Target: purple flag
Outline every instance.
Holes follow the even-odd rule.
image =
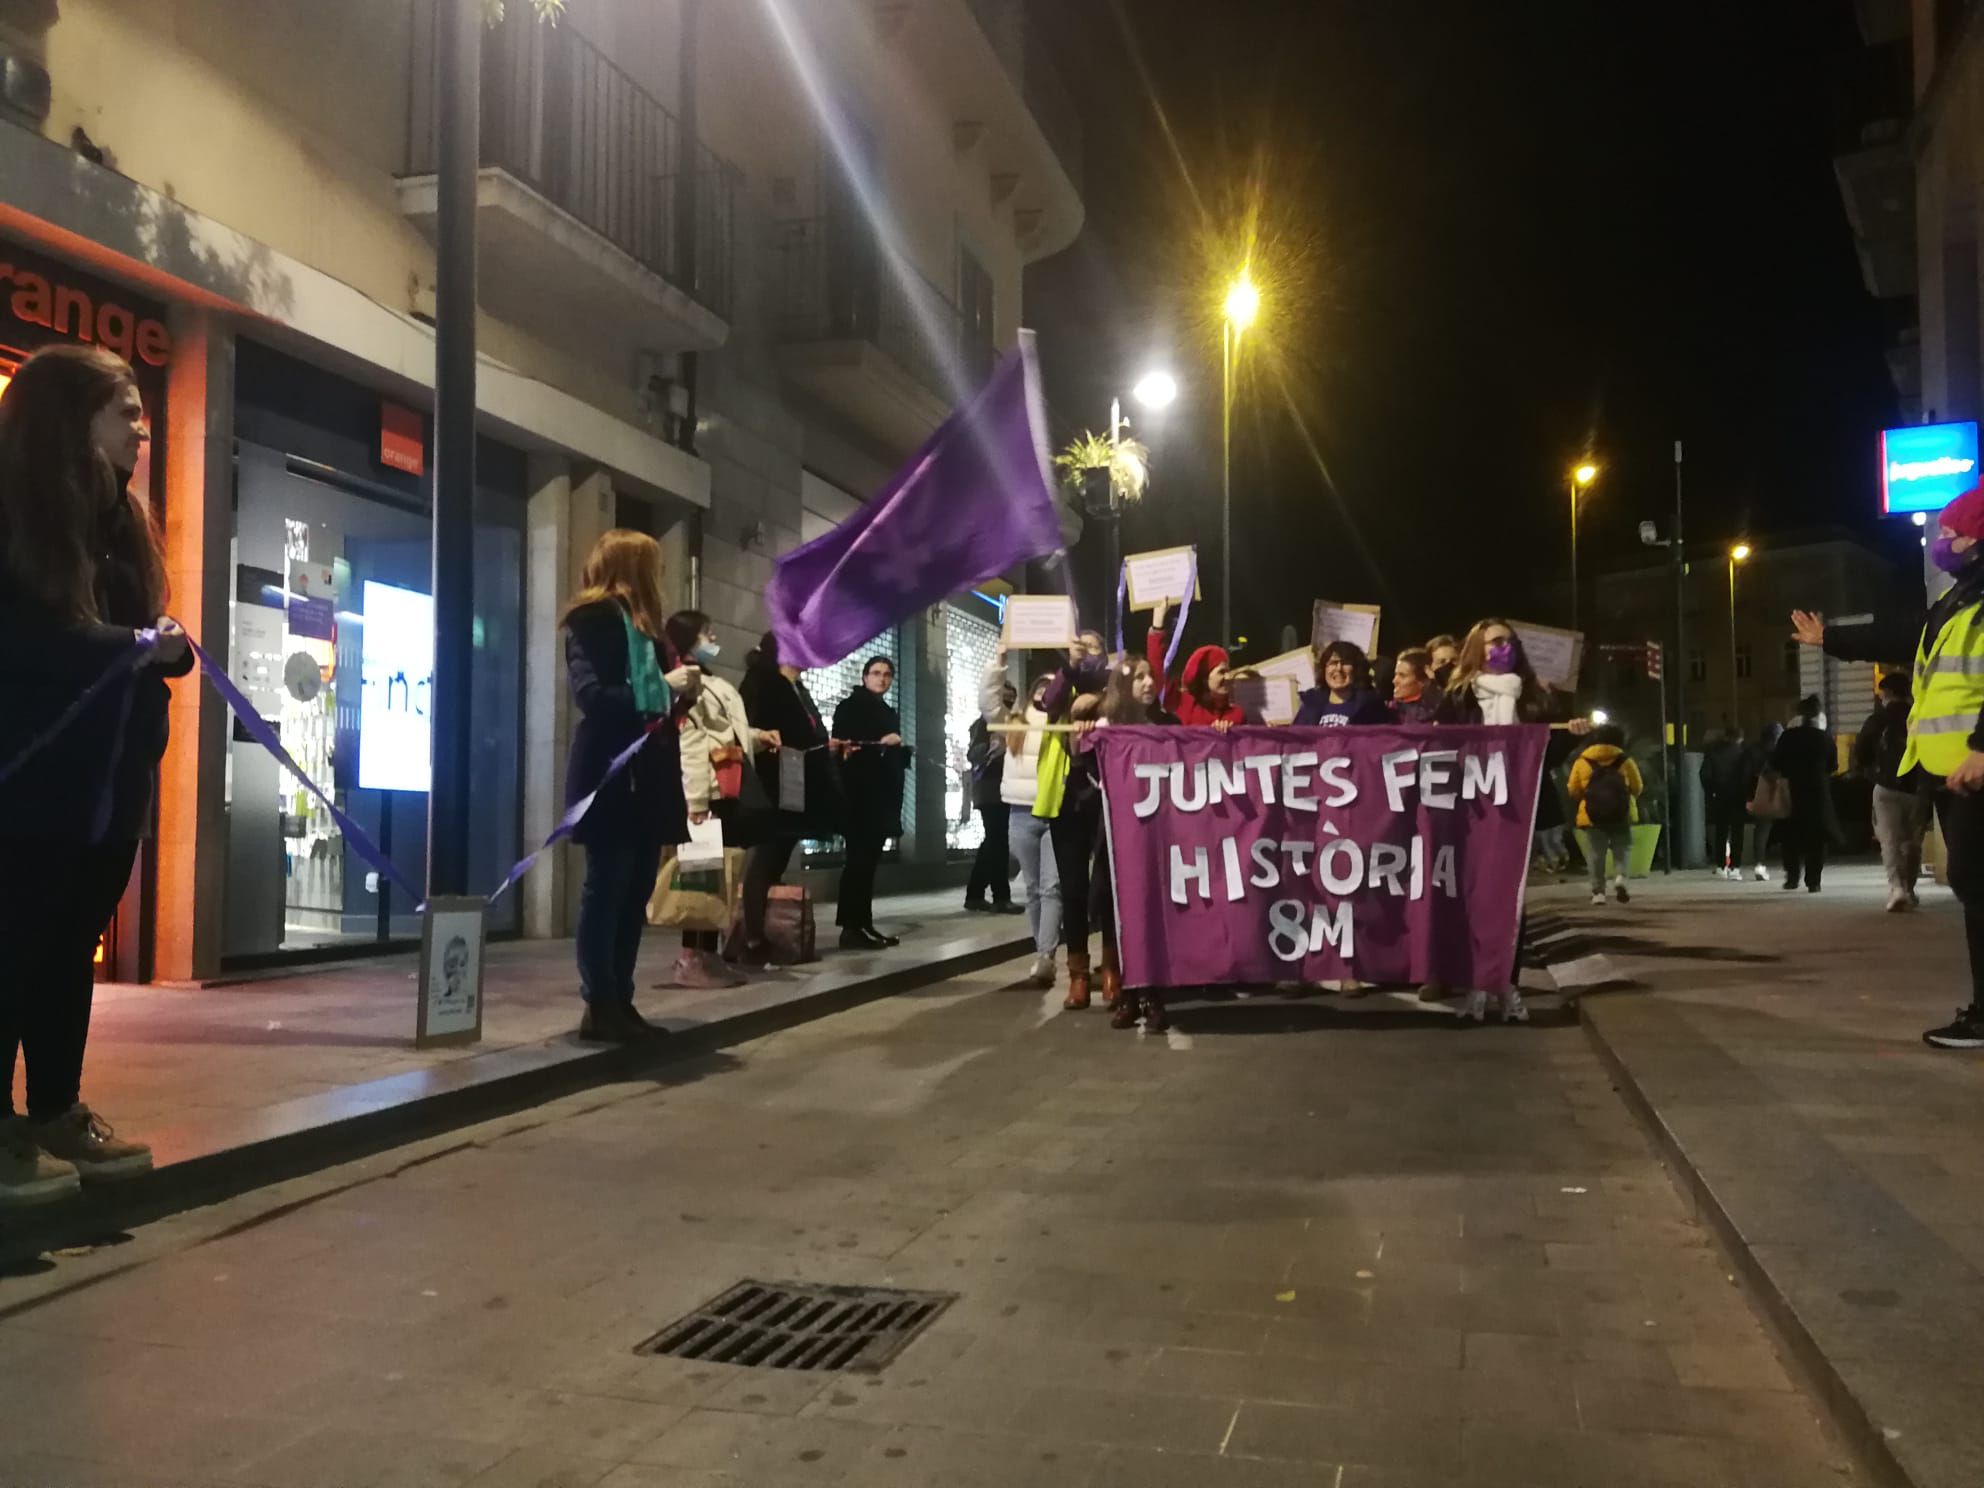
[[[1137,987],[1347,979],[1497,990],[1510,985],[1547,731],[1540,727],[1236,728],[1224,734],[1207,729],[1141,726],[1104,728],[1090,737],[1100,759],[1124,982]]]
[[[1032,334],[1022,331],[1018,350],[1002,358],[986,388],[943,424],[887,486],[848,521],[779,559],[765,597],[782,662],[801,667],[830,666],[912,614],[1019,563],[1055,551],[1063,542],[1053,489]]]

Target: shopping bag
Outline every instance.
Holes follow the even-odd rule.
[[[1792,796],[1788,780],[1783,775],[1767,769],[1760,775],[1748,809],[1750,816],[1758,820],[1773,821],[1787,819],[1792,813]]]

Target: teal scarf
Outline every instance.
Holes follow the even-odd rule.
[[[637,710],[645,716],[666,717],[672,710],[672,692],[663,676],[653,641],[637,628],[628,612],[622,607],[620,614],[627,641],[629,683]]]

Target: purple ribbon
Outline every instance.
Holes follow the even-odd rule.
[[[1164,660],[1164,676],[1158,679],[1161,690],[1181,646],[1191,608],[1192,598],[1197,586],[1197,558],[1194,550],[1190,560],[1187,586],[1175,622]],[[1128,561],[1122,565],[1119,577],[1116,611],[1115,655],[1126,656],[1123,626],[1123,619],[1127,603]]]
[[[492,908],[503,894],[527,874],[552,847],[569,838],[588,813],[599,793],[631,764],[656,730],[669,725],[670,719],[660,718],[649,724],[637,739],[613,760],[596,788],[568,809],[542,844],[513,867],[487,901]],[[752,768],[747,760],[745,768]]]
[[[144,662],[157,645],[158,633],[154,630],[136,630],[134,646],[119,655],[89,687],[81,694],[39,735],[0,770],[0,784],[4,784],[73,724],[90,703],[108,688]]]

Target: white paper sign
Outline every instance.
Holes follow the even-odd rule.
[[[475,898],[437,898],[429,903],[423,922],[420,998],[416,1045],[475,1042],[480,1037],[482,1006],[481,998],[486,904]]]
[[[778,783],[778,804],[782,811],[800,813],[806,809],[806,754],[797,748],[781,750],[778,755],[779,772]]]
[[[690,840],[677,847],[678,872],[685,874],[714,871],[721,872],[723,867],[724,842],[722,822],[716,817],[710,816],[700,823],[690,822]]]
[[[1177,605],[1193,586],[1196,569],[1196,553],[1193,547],[1188,546],[1133,555],[1126,558],[1128,608],[1131,612],[1153,610],[1161,601]]]
[[[1576,688],[1580,671],[1584,639],[1582,633],[1523,622],[1513,622],[1509,624],[1520,640],[1531,667],[1539,680],[1558,690],[1572,691]]]
[[[1231,699],[1241,709],[1246,722],[1280,726],[1293,723],[1298,710],[1298,695],[1295,679],[1286,675],[1276,674],[1236,678],[1230,685]]]
[[[1358,646],[1368,656],[1375,654],[1381,610],[1376,606],[1336,603],[1318,599],[1314,606],[1312,634],[1313,649],[1319,653],[1334,641],[1343,640]]]
[[[1318,685],[1314,653],[1306,648],[1300,648],[1249,666],[1248,671],[1262,677],[1286,677],[1292,680],[1298,693],[1312,690]]]
[[[1012,595],[1005,599],[1005,626],[1002,639],[1008,649],[1050,648],[1065,649],[1076,640],[1076,616],[1073,599],[1067,596],[1049,595],[1032,596]]]

